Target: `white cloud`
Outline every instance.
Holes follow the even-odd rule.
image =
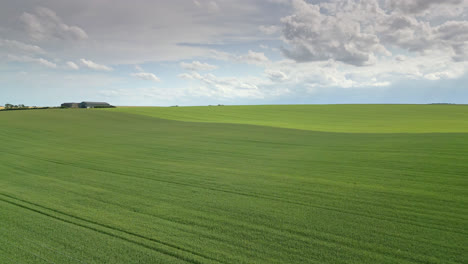
[[[227,61],[235,61],[237,60],[237,56],[227,52],[216,50],[210,50],[208,56],[213,59]]]
[[[451,55],[443,51],[435,51],[429,54],[421,54],[410,56],[399,55],[390,57],[381,58],[377,64],[372,67],[356,67],[352,65],[342,64],[334,61],[297,63],[292,60],[285,60],[271,63],[266,67],[265,74],[270,80],[283,86],[292,88],[302,86],[313,87],[317,89],[327,89],[331,87],[346,88],[363,88],[389,86],[403,80],[429,80],[452,79],[460,78],[468,73],[468,61],[459,62],[453,61]],[[288,79],[281,78],[282,72]]]
[[[214,70],[218,68],[217,66],[206,63],[204,63],[197,61],[190,62],[192,63],[181,62],[180,65],[183,69],[191,71],[207,71]]]
[[[79,68],[79,67],[76,63],[69,61],[66,63],[67,68],[74,70],[78,70]]]
[[[269,63],[270,61],[263,52],[255,52],[251,50],[249,50],[246,54],[240,55],[232,54],[230,53],[217,50],[210,50],[210,54],[209,56],[214,59],[234,62],[238,62],[257,65],[264,65]]]
[[[179,74],[178,77],[182,79],[189,80],[194,80],[193,73],[192,74],[188,73],[182,73],[184,74]]]
[[[90,69],[98,71],[111,71],[114,70],[110,67],[104,65],[98,64],[90,60],[82,59],[80,61],[82,65]]]
[[[145,80],[157,82],[161,81],[160,80],[157,76],[152,73],[149,73],[142,72],[138,73],[134,73],[130,75],[132,76],[143,80]]]
[[[26,12],[22,14],[20,18],[29,34],[32,39],[39,41],[45,40],[49,38],[52,38],[68,40],[78,40],[87,39],[88,37],[87,33],[84,30],[77,26],[70,26],[62,22],[61,18],[53,11],[47,8],[42,7],[38,7],[33,14]]]
[[[279,70],[276,70],[269,69],[265,70],[265,75],[266,73],[267,77],[273,81],[277,81],[279,82],[286,81],[288,78],[288,76],[283,72]]]
[[[8,54],[7,57],[7,59],[11,61],[24,62],[31,62],[36,63],[49,68],[57,68],[57,64],[54,63],[47,60],[43,58],[36,58],[28,56],[18,56],[10,54]]]
[[[260,52],[255,52],[251,50],[249,50],[247,54],[239,56],[238,59],[239,61],[244,62],[250,64],[254,64],[259,65],[264,64],[269,62],[269,60],[265,55],[264,53]]]
[[[33,45],[14,40],[4,39],[0,39],[0,48],[4,51],[9,51],[17,53],[38,54],[44,54],[45,52],[43,49],[36,45]]]
[[[54,63],[42,58],[39,58],[34,60],[36,61],[40,64],[47,67],[52,68],[57,68],[57,65]]]

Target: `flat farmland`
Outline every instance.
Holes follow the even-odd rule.
[[[0,255],[0,263],[468,263],[468,106],[435,105],[340,105],[336,106],[235,106],[148,108],[119,108],[107,110],[59,109],[0,112]]]

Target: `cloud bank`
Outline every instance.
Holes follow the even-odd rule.
[[[152,73],[139,72],[141,73],[136,73],[130,74],[133,76],[140,79],[149,81],[160,82],[160,80],[157,76]]]
[[[284,42],[288,45],[282,50],[285,56],[299,62],[335,60],[347,64],[358,66],[375,65],[379,56],[391,56],[394,50],[403,50],[409,52],[428,52],[442,49],[453,54],[453,59],[457,61],[463,61],[467,59],[468,21],[448,20],[438,25],[434,25],[429,19],[417,15],[431,8],[439,6],[458,8],[464,3],[460,0],[439,1],[415,0],[388,0],[385,5],[380,5],[378,0],[332,1],[316,4],[312,4],[302,0],[292,0],[293,14],[282,18]]]

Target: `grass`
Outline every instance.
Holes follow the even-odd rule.
[[[196,108],[144,108],[145,115],[119,112],[114,110],[75,110],[7,111],[0,114],[0,263],[466,263],[468,238],[468,133],[461,132],[468,109],[449,106],[436,106],[443,114],[451,113],[452,126],[441,128],[427,124],[423,128],[410,127],[411,133],[402,133],[404,119],[394,124],[392,115],[380,117],[387,120],[387,129],[398,125],[394,133],[387,133],[372,126],[367,130],[355,112],[367,112],[357,106],[341,106],[341,115],[336,106],[328,106],[336,118],[355,119],[356,128],[343,124],[342,130],[356,133],[340,133],[280,128],[281,124],[299,125],[307,119],[307,112],[296,118],[283,113],[274,119],[267,114],[265,108],[271,113],[309,111],[311,118],[322,122],[321,127],[335,127],[325,118],[320,118],[313,107],[302,106],[252,107],[226,107],[222,110]],[[240,120],[250,110],[256,121],[263,110],[270,125],[225,124],[218,114],[204,114],[205,122],[186,122],[152,117],[181,116],[189,121],[189,109],[196,112],[227,111],[232,116],[225,121]],[[379,111],[402,112],[410,106],[373,106]],[[413,123],[415,113],[408,113],[406,123]],[[423,110],[411,106],[421,117]],[[453,133],[430,133],[442,129]],[[380,121],[372,118],[368,123]]]
[[[248,124],[316,131],[364,133],[425,133],[438,132],[442,133],[453,132],[468,132],[468,105],[278,105],[265,105],[261,106],[227,106],[191,107],[120,107],[109,111],[123,112],[167,119],[183,121],[244,124]]]

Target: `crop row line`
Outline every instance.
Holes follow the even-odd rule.
[[[195,258],[178,254],[167,249],[162,248],[149,245],[137,240],[140,239],[152,243],[160,244],[160,245],[187,253],[200,258],[221,263],[221,261],[187,249],[162,241],[124,230],[107,225],[99,223],[76,216],[72,215],[50,208],[14,197],[6,194],[0,193],[0,196],[6,197],[10,199],[0,198],[1,201],[35,212],[54,219],[87,229],[132,243],[184,261],[191,263],[200,264],[205,263]],[[43,209],[43,210],[32,208],[31,205]],[[44,209],[53,212],[51,213],[44,211]],[[66,219],[68,217],[76,220]],[[125,235],[118,235],[119,232]],[[9,199],[16,200],[11,202]],[[58,216],[53,214],[53,213],[58,214]],[[23,203],[25,204],[20,204],[19,202]],[[78,223],[83,222],[85,223]]]

